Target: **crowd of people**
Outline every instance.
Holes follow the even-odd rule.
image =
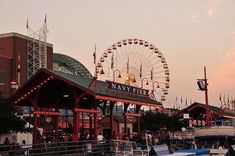
[[[0,146],[0,151],[9,151],[8,155],[14,155],[19,154],[28,155],[29,153],[29,149],[33,146],[27,145],[25,139],[24,141],[23,139],[21,144],[12,142],[12,144],[7,136],[6,138],[5,136],[5,139],[2,146]]]
[[[149,146],[154,145],[161,144],[166,143],[164,144],[169,144],[169,133],[166,131],[158,131],[156,132],[143,132],[140,134],[121,134],[113,132],[112,135],[112,139],[117,140],[127,140],[136,142],[142,144],[146,144],[146,142]],[[21,144],[11,143],[9,139],[6,137],[4,141],[4,147],[1,147],[1,150],[10,150],[10,148],[14,148],[16,150],[20,150],[26,154],[28,149],[30,148],[27,144],[26,146],[26,141],[24,140],[23,139]],[[90,135],[88,131],[80,131],[79,136],[79,141],[90,140],[95,140],[92,135]],[[103,143],[110,139],[111,136],[104,136],[100,131],[97,137],[98,144],[99,143]],[[65,142],[72,141],[72,137],[67,135],[63,135],[60,140],[61,142]],[[44,138],[44,142],[47,144],[53,142],[53,136],[48,136]]]

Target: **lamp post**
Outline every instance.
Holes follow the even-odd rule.
[[[208,106],[209,108],[208,103],[208,89],[207,85],[208,85],[207,81],[206,72],[206,67],[204,67],[204,73],[205,79],[204,77],[205,85],[205,95],[206,109],[206,125],[209,126],[210,124],[210,122],[209,119],[210,121],[209,116],[209,110]]]
[[[133,78],[132,82],[136,82],[135,75],[133,74],[131,74],[128,76],[130,81],[131,77],[132,75],[133,77]]]
[[[115,73],[118,72],[119,74],[118,73],[118,78],[121,78],[121,74],[120,70],[117,69],[113,71],[113,82],[115,82]]]
[[[141,88],[143,88],[143,81],[146,80],[146,85],[149,85],[148,80],[147,78],[143,78],[141,81]]]
[[[129,86],[130,84],[131,77],[133,77],[132,83],[133,81],[135,83],[136,82],[135,75],[133,74],[129,74],[126,78],[126,82]]]
[[[206,106],[205,104],[206,112],[206,125],[209,126],[210,126],[210,119],[209,114],[211,113],[209,113],[208,98],[208,86],[206,72],[206,67],[204,67],[204,79],[198,79],[197,83],[199,88],[199,90],[204,91],[205,91],[205,100]]]
[[[105,73],[103,69],[103,66],[100,72],[100,74],[105,74]]]
[[[154,90],[154,85],[157,84],[157,88],[160,88],[159,82],[158,81],[154,81],[152,85],[152,87],[153,93],[155,89]]]

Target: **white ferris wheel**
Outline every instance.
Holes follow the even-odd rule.
[[[129,85],[145,89],[150,90],[150,97],[158,101],[165,101],[165,97],[168,93],[169,83],[170,79],[168,65],[161,51],[154,45],[150,43],[140,39],[127,39],[116,42],[107,49],[105,51],[101,56],[97,63],[96,68],[96,73],[99,80],[105,81],[107,80]]]

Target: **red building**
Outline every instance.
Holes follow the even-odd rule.
[[[206,105],[201,103],[194,102],[193,104],[182,110],[178,113],[178,116],[182,118],[189,119],[189,122],[190,126],[199,127],[204,127],[206,124]],[[234,125],[234,121],[235,115],[234,111],[230,110],[221,109],[221,108],[215,106],[209,105],[209,113],[210,125],[211,125],[213,121],[221,120],[228,121],[229,121],[230,125]]]
[[[18,86],[19,85],[24,83],[27,79],[27,42],[29,38],[28,37],[21,34],[15,33],[6,33],[4,34],[0,34],[0,90],[3,94],[5,97],[9,97]],[[47,46],[47,67],[52,69],[53,45],[48,43]]]
[[[86,113],[90,118],[89,122],[90,136],[93,136],[93,140],[97,138],[98,127],[97,126],[98,113],[100,113],[99,108],[102,110],[106,110],[109,104],[110,119],[109,126],[110,135],[112,138],[114,129],[113,125],[113,111],[114,105],[118,102],[122,103],[124,107],[123,113],[124,123],[124,133],[127,138],[128,126],[127,116],[131,116],[136,117],[137,125],[137,133],[140,132],[139,118],[141,115],[139,114],[141,106],[160,107],[162,104],[152,99],[148,96],[144,96],[139,93],[136,93],[137,89],[139,91],[144,89],[131,86],[128,86],[130,90],[119,90],[122,88],[126,88],[126,85],[107,81],[100,81],[93,78],[89,78],[61,72],[45,69],[41,69],[21,86],[11,97],[8,101],[17,106],[29,106],[33,107],[33,124],[34,128],[33,139],[33,144],[40,143],[39,136],[37,129],[40,125],[40,121],[42,118],[47,118],[54,119],[55,122],[50,124],[52,127],[51,132],[53,132],[54,137],[54,141],[58,141],[59,137],[58,124],[56,124],[61,116],[59,109],[65,109],[72,110],[73,114],[73,123],[72,128],[73,132],[72,137],[73,141],[78,141],[78,133],[81,132],[80,121],[80,114]],[[135,105],[135,112],[131,113],[127,112],[130,105]]]

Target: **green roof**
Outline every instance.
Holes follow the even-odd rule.
[[[66,69],[70,72],[76,75],[79,75],[85,77],[92,78],[92,76],[88,69],[85,66],[75,59],[69,56],[62,54],[57,53],[53,53],[53,63],[57,64],[57,65]]]
[[[92,78],[82,77],[83,76],[74,75],[57,71],[51,70],[47,70],[57,76],[70,81],[71,82],[85,89],[89,89],[93,94],[103,96],[115,98],[124,99],[140,102],[151,104],[153,104],[160,105],[161,103],[154,100],[148,97],[139,96],[132,94],[121,93],[116,91],[112,91],[112,90],[106,88],[107,84],[106,82],[102,81],[96,80],[96,87],[92,87],[90,83],[94,80]]]

